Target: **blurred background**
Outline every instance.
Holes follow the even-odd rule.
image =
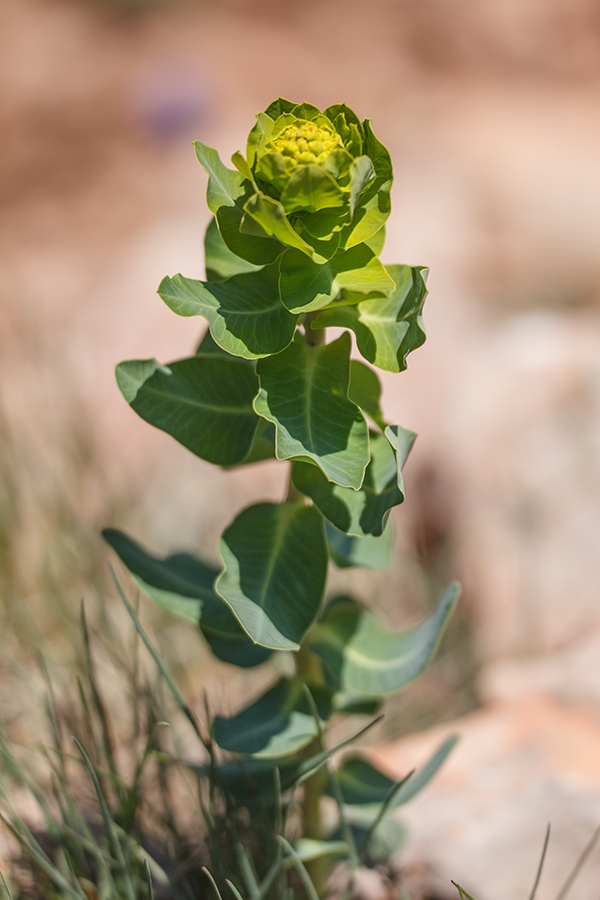
[[[430,265],[426,345],[410,358],[408,373],[383,381],[387,417],[420,433],[406,472],[408,501],[396,514],[398,560],[391,573],[354,573],[351,584],[401,627],[421,619],[442,583],[459,577],[465,596],[438,663],[394,706],[379,737],[387,739],[528,693],[599,712],[600,696],[600,9],[597,0],[306,0],[1,0],[0,19],[0,611],[4,651],[25,661],[43,645],[66,667],[72,658],[80,599],[99,622],[118,602],[108,576],[108,554],[98,535],[104,525],[120,526],[161,555],[177,547],[216,559],[216,536],[244,503],[281,497],[284,476],[271,463],[232,473],[217,471],[135,417],[115,387],[113,368],[122,359],[156,356],[163,363],[193,352],[202,324],[170,313],[154,292],[165,273],[202,277],[206,179],[190,145],[195,138],[218,148],[224,160],[242,146],[256,114],[278,95],[323,106],[343,100],[372,122],[395,162],[395,184],[384,261]],[[235,696],[234,673],[210,664],[197,636],[143,603],[142,612],[174,662],[218,687],[225,708]],[[18,693],[1,701],[10,710]],[[350,584],[338,573],[333,586]]]

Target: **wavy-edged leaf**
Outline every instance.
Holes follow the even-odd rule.
[[[361,486],[369,459],[369,437],[366,422],[358,407],[348,399],[350,352],[351,341],[348,334],[343,334],[340,338],[329,344],[315,347],[293,342],[280,354],[260,361],[257,365],[261,388],[254,404],[257,413],[276,425],[276,453],[278,459],[309,458],[322,470],[324,479],[356,489]]]
[[[404,492],[401,471],[416,436],[413,432],[396,427],[397,431],[390,431],[390,435],[396,439],[401,450],[397,450],[391,443],[386,430],[386,435],[372,433],[370,437],[370,448],[371,458],[366,470],[362,485],[358,491],[329,481],[320,469],[300,460],[293,463],[292,476],[295,487],[311,499],[326,519],[341,532],[360,537],[381,535],[386,525],[390,510],[404,501]]]
[[[458,599],[460,588],[455,582],[444,593],[435,611],[418,626],[408,631],[394,632],[383,622],[370,612],[351,602],[335,604],[313,628],[307,640],[308,647],[323,659],[330,671],[343,688],[365,694],[380,696],[401,690],[425,670],[434,655],[450,615]]]
[[[245,195],[244,178],[237,170],[231,170],[224,165],[219,156],[218,151],[205,145],[199,141],[195,141],[194,146],[197,159],[209,176],[207,191],[207,205],[214,215],[221,206],[232,207]]]
[[[322,311],[311,327],[318,328],[329,326],[347,327],[355,332],[358,348],[362,356],[379,368],[396,373],[406,369],[406,360],[409,353],[423,344],[425,340],[422,311],[426,295],[425,277],[428,270],[423,267],[397,266],[387,266],[388,271],[396,283],[396,288],[388,298],[367,299],[351,306],[342,306]]]
[[[225,662],[243,667],[251,667],[264,663],[272,652],[256,645],[250,640],[227,605],[214,591],[213,586],[218,570],[189,553],[179,553],[163,558],[155,557],[126,535],[115,529],[105,529],[101,534],[117,554],[141,589],[165,609],[199,625],[215,656]]]
[[[326,521],[326,535],[330,558],[338,568],[359,567],[375,570],[387,569],[392,563],[394,544],[394,533],[391,523],[388,523],[381,535],[360,537],[343,533]]]
[[[350,807],[354,807],[365,812],[375,814],[399,783],[383,773],[360,754],[346,756],[336,771],[336,775],[343,803]],[[392,797],[389,809],[394,809],[406,803],[422,790],[436,774],[456,745],[459,739],[457,735],[452,735],[443,742],[421,768],[404,781]],[[325,787],[326,794],[331,792]]]
[[[166,304],[177,314],[183,316],[201,315],[208,320],[212,336],[217,343],[230,354],[248,359],[253,359],[280,352],[289,344],[292,339],[298,317],[289,312],[281,302],[278,289],[279,267],[275,264],[255,271],[236,275],[223,282],[205,282],[189,279],[179,274],[172,278],[166,277],[159,286],[158,293]]]
[[[223,281],[235,275],[258,270],[260,267],[234,254],[224,241],[218,228],[214,216],[207,228],[204,242],[206,277],[208,281]]]
[[[197,456],[217,465],[230,466],[243,462],[250,452],[261,420],[254,411],[253,401],[260,386],[253,364],[239,357],[198,353],[193,357],[162,366],[155,360],[133,360],[120,363],[116,369],[117,382],[126,400],[141,418],[170,435]]]
[[[289,250],[282,256],[280,266],[280,293],[283,304],[292,312],[299,313],[322,309],[334,301],[343,290],[359,295],[375,294],[388,296],[395,289],[395,282],[383,265],[368,246],[362,244],[350,250],[339,252],[327,262],[320,265],[315,264],[305,254],[295,250]]]
[[[375,177],[375,171],[372,163],[368,156],[364,155],[354,159],[350,167],[350,213],[353,217],[360,196],[367,186]]]
[[[221,536],[220,545],[224,568],[215,585],[215,590],[229,605],[244,629],[257,644],[274,649],[296,650],[319,610],[325,584],[328,559],[322,518],[316,509],[297,502],[288,502],[281,504],[262,503],[243,510]]]
[[[263,759],[278,758],[297,753],[319,735],[319,727],[301,680],[282,678],[255,701],[232,717],[215,716],[213,724],[213,735],[218,746],[227,751]],[[313,688],[311,692],[321,721],[326,721],[330,714],[331,698],[327,689]]]

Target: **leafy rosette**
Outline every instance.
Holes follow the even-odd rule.
[[[322,112],[310,103],[295,104],[280,98],[259,114],[247,142],[246,159],[238,152],[231,157],[237,171],[226,168],[215,151],[199,142],[195,144],[198,159],[209,175],[208,204],[214,214],[225,244],[237,256],[259,266],[273,262],[287,248],[293,248],[320,264],[332,258],[338,250],[349,249],[374,237],[389,217],[392,168],[389,152],[374,135],[369,120],[360,121],[354,112],[343,104],[332,105]]]
[[[256,124],[249,135],[245,165],[239,165],[240,172],[248,176],[256,190],[246,207],[246,214],[262,226],[261,216],[254,213],[261,206],[260,195],[266,196],[280,204],[280,209],[297,233],[318,253],[329,259],[339,249],[348,249],[373,237],[386,221],[390,211],[389,197],[392,181],[392,167],[388,151],[374,136],[369,119],[361,123],[353,111],[343,104],[334,105],[322,111],[309,104],[295,104],[280,98],[258,115]],[[240,164],[236,155],[232,162]]]

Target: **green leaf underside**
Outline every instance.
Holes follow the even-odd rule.
[[[223,661],[243,667],[251,667],[261,664],[267,660],[271,652],[254,644],[248,637],[227,605],[214,593],[213,586],[218,570],[189,553],[179,553],[163,558],[154,557],[126,535],[115,529],[105,529],[102,533],[104,538],[117,554],[141,589],[165,609],[199,625],[206,639],[217,657]]]
[[[298,679],[282,678],[253,703],[232,717],[215,716],[213,727],[214,739],[221,749],[262,759],[276,758],[294,754],[311,742],[319,734],[319,727],[316,721],[302,682]],[[329,716],[331,701],[329,691],[320,688],[311,690],[320,719],[325,722]]]
[[[328,557],[322,520],[317,510],[299,503],[268,504],[264,503],[246,508],[223,533],[219,546],[225,567],[215,585],[215,590],[228,604],[248,635],[261,646],[282,650],[296,650],[319,610],[325,584]]]
[[[116,372],[117,381],[125,398],[141,418],[170,435],[197,456],[217,465],[230,466],[240,463],[249,455],[260,420],[254,411],[253,401],[260,386],[253,364],[239,357],[199,353],[193,357],[163,366],[155,360],[133,360],[118,364]]]
[[[342,306],[322,311],[311,327],[318,328],[329,326],[349,328],[355,332],[358,348],[362,356],[379,368],[396,373],[405,370],[407,355],[425,342],[425,334],[422,318],[422,309],[426,294],[424,275],[426,271],[423,267],[387,266],[388,271],[396,283],[396,288],[388,298],[367,299],[351,306]]]
[[[225,243],[219,231],[215,217],[209,223],[204,240],[206,277],[208,281],[223,281],[235,275],[260,270],[258,266],[234,254]]]
[[[281,202],[288,216],[299,211],[317,212],[325,208],[338,207],[348,203],[348,198],[328,172],[317,165],[305,165],[298,168],[290,178],[281,196]]]
[[[358,491],[330,482],[318,468],[302,461],[294,462],[292,476],[295,487],[311,499],[326,519],[342,533],[364,537],[368,535],[380,536],[384,530],[390,510],[404,501],[401,468],[416,436],[405,429],[398,429],[398,434],[410,436],[402,445],[402,453],[395,451],[387,435],[372,433],[370,437],[371,459],[367,467],[362,485]],[[396,432],[390,432],[395,438]]]
[[[298,318],[288,311],[281,302],[278,289],[279,267],[275,264],[256,271],[236,275],[223,282],[204,282],[185,278],[181,275],[163,279],[157,291],[165,303],[178,315],[187,316],[201,315],[207,319],[213,337],[216,343],[233,355],[251,359],[278,353],[291,342]]]
[[[383,432],[386,426],[380,404],[382,389],[378,376],[369,366],[358,360],[351,360],[350,369],[350,383],[348,395],[350,400],[363,410]]]
[[[374,814],[398,784],[375,767],[361,755],[346,756],[335,774],[341,791],[343,804]],[[390,809],[394,809],[406,803],[425,787],[428,782],[433,778],[455,746],[459,736],[453,735],[443,742],[421,769],[411,775],[395,793],[390,803]],[[330,794],[330,789],[326,788],[325,792]]]
[[[342,290],[364,295],[375,293],[387,296],[394,290],[395,282],[383,265],[370,248],[362,244],[350,250],[339,252],[326,263],[318,265],[313,262],[304,254],[296,250],[289,250],[281,257],[280,292],[282,302],[292,312],[298,313],[321,309],[335,300]]]
[[[358,407],[348,400],[350,339],[347,333],[330,344],[316,347],[293,343],[276,357],[261,360],[257,365],[261,389],[253,404],[257,413],[276,425],[276,454],[278,459],[308,458],[318,466],[327,480],[356,489],[360,488],[369,459],[369,437],[366,422]]]
[[[391,523],[388,524],[381,535],[377,537],[373,536],[360,537],[353,535],[348,535],[338,530],[328,522],[326,522],[326,534],[330,557],[338,568],[359,567],[375,570],[386,569],[391,565],[394,545],[394,533]]]
[[[379,696],[395,692],[403,688],[424,671],[433,657],[451,612],[455,605],[460,591],[458,585],[452,584],[443,595],[435,611],[417,627],[405,632],[394,632],[371,613],[352,602],[335,604],[320,622],[315,625],[308,638],[308,647],[322,658],[342,688],[360,693]]]

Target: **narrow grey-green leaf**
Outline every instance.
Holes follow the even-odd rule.
[[[396,373],[406,369],[406,360],[409,353],[423,344],[425,340],[425,334],[422,317],[422,310],[426,295],[425,278],[427,270],[422,267],[388,266],[388,271],[396,283],[396,288],[388,298],[367,299],[351,306],[342,306],[322,311],[313,325],[313,329],[328,326],[348,327],[355,332],[358,348],[363,357],[381,369]]]
[[[360,537],[343,533],[326,521],[326,534],[330,558],[339,568],[360,567],[375,570],[387,569],[392,563],[394,544],[394,533],[392,525],[388,523],[381,535]]]
[[[344,758],[336,773],[344,804],[377,814],[378,809],[398,783],[379,770],[361,755],[354,754]],[[458,741],[458,736],[454,735],[445,740],[442,744],[426,762],[424,766],[408,778],[394,795],[389,808],[394,809],[406,803],[425,787],[428,782],[433,778],[455,746]]]
[[[394,632],[370,612],[351,602],[335,604],[320,622],[314,626],[307,641],[309,648],[323,659],[342,687],[348,690],[379,696],[395,692],[403,688],[421,674],[430,663],[460,592],[458,584],[452,584],[443,595],[435,611],[417,627],[405,632]]]
[[[202,315],[208,320],[213,338],[217,343],[231,354],[251,359],[278,353],[291,342],[298,318],[284,307],[280,300],[278,285],[279,272],[278,265],[274,264],[253,272],[236,275],[223,282],[205,282],[189,279],[179,275],[163,279],[159,287],[158,293],[167,305],[178,315],[187,316]]]
[[[212,650],[220,660],[243,667],[250,667],[262,664],[272,653],[254,644],[248,637],[227,605],[214,591],[213,586],[218,570],[189,553],[179,553],[163,558],[155,557],[126,535],[115,529],[105,529],[102,534],[107,543],[114,549],[140,588],[165,609],[199,625]]]
[[[330,344],[314,347],[294,342],[280,354],[260,361],[257,366],[261,387],[260,392],[254,403],[257,413],[276,425],[276,453],[278,459],[309,458],[323,471],[326,480],[357,489],[361,486],[369,459],[369,437],[366,422],[358,407],[348,399],[350,352],[350,339],[347,333]]]
[[[388,296],[394,289],[395,282],[380,261],[368,246],[362,244],[350,250],[339,252],[327,262],[320,265],[315,264],[305,254],[295,250],[289,250],[281,257],[280,291],[282,302],[292,312],[300,313],[324,308],[334,301],[342,291],[349,291],[359,295],[376,294]]]
[[[372,433],[370,439],[371,458],[366,470],[363,482],[359,490],[352,490],[345,486],[333,483],[317,468],[301,460],[295,462],[292,471],[293,482],[297,489],[310,498],[329,522],[339,530],[347,534],[363,537],[368,535],[379,536],[383,532],[391,509],[404,501],[404,492],[401,471],[416,435],[412,432],[398,428],[398,435],[406,435],[406,440],[399,444],[402,452],[397,452],[386,435]]]
[[[219,747],[230,752],[266,759],[283,757],[296,753],[318,736],[319,728],[300,679],[282,678],[255,701],[232,717],[215,716],[213,727],[214,738]],[[320,719],[326,721],[330,713],[330,693],[324,689],[314,689],[312,692]]]
[[[259,267],[233,253],[224,241],[217,226],[216,219],[213,217],[206,231],[204,244],[206,276],[208,281],[223,281],[235,275],[258,270]]]
[[[201,458],[218,465],[231,466],[242,462],[250,452],[260,420],[252,405],[259,387],[253,364],[239,357],[197,354],[193,357],[172,363],[168,366],[161,365],[155,360],[133,360],[120,363],[116,370],[117,381],[125,398],[141,418],[172,436],[180,443]]]
[[[296,650],[319,610],[325,584],[328,559],[322,518],[316,509],[297,503],[259,504],[243,510],[221,536],[220,547],[224,568],[215,585],[216,591],[229,605],[244,629],[257,644],[279,650]]]

